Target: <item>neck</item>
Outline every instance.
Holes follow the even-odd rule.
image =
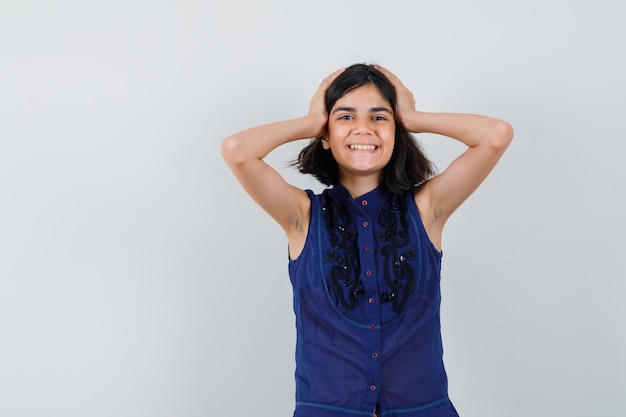
[[[350,194],[352,198],[357,198],[377,188],[382,182],[382,176],[340,176],[339,182],[347,189]]]

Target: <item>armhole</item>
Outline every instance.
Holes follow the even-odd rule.
[[[414,217],[417,230],[420,236],[428,242],[429,249],[441,258],[443,254],[443,251],[439,250],[433,243],[429,236],[423,223],[415,197],[416,192],[418,187],[413,187],[409,193],[407,193],[408,204],[411,208],[410,211],[411,217]]]
[[[318,203],[316,196],[312,190],[306,188],[305,192],[306,192],[310,202],[309,219],[305,238],[303,246],[299,254],[293,259],[291,258],[289,244],[288,247],[288,259],[290,264],[297,265],[302,257],[302,255],[307,249],[311,245],[310,241],[312,237],[312,229],[314,221],[314,213],[317,213],[317,209]]]

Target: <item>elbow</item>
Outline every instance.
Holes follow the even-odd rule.
[[[245,159],[243,148],[241,142],[236,135],[227,138],[222,142],[221,147],[221,152],[222,156],[229,166],[236,165],[242,163]]]
[[[513,138],[514,133],[513,128],[508,122],[502,121],[498,121],[495,127],[495,131],[492,140],[492,145],[493,147],[502,151],[506,150]]]

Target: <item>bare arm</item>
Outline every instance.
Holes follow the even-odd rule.
[[[455,159],[445,170],[430,181],[427,185],[432,205],[435,209],[437,214],[444,221],[478,188],[494,167],[512,140],[513,132],[511,126],[503,121],[484,116],[467,114],[433,113],[415,112],[406,120],[412,131],[433,133],[443,135],[457,140],[468,146],[467,150]]]
[[[309,113],[305,116],[290,120],[273,123],[252,128],[233,135],[223,141],[221,149],[223,157],[248,194],[272,217],[280,224],[287,234],[292,246],[292,237],[307,232],[303,225],[308,223],[308,214],[310,203],[304,191],[287,183],[278,172],[265,163],[263,159],[275,148],[295,140],[316,137],[323,133],[327,122],[327,116],[324,104],[324,94],[329,85],[342,70],[338,70],[323,81],[311,101]]]
[[[398,118],[409,131],[417,133],[423,132],[434,133],[455,139],[468,146],[467,150],[458,157],[441,173],[427,183],[416,195],[418,206],[426,210],[427,220],[433,230],[434,243],[440,239],[441,229],[451,214],[478,188],[494,167],[512,140],[514,130],[507,122],[481,115],[446,113],[427,113],[416,110],[413,95],[400,81],[396,76],[384,68],[380,68],[393,83],[398,95]]]
[[[223,141],[221,150],[223,157],[247,193],[286,230],[292,226],[300,215],[299,210],[304,192],[288,184],[277,171],[262,160],[275,148],[295,140],[314,137],[320,130],[321,121],[312,116],[305,116],[300,118],[254,127],[231,136]]]

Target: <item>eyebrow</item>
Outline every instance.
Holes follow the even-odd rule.
[[[384,112],[391,114],[392,114],[391,110],[389,108],[385,107],[373,107],[369,109],[369,113]],[[352,107],[338,107],[332,111],[332,114],[342,111],[352,112],[356,112],[356,108]]]

